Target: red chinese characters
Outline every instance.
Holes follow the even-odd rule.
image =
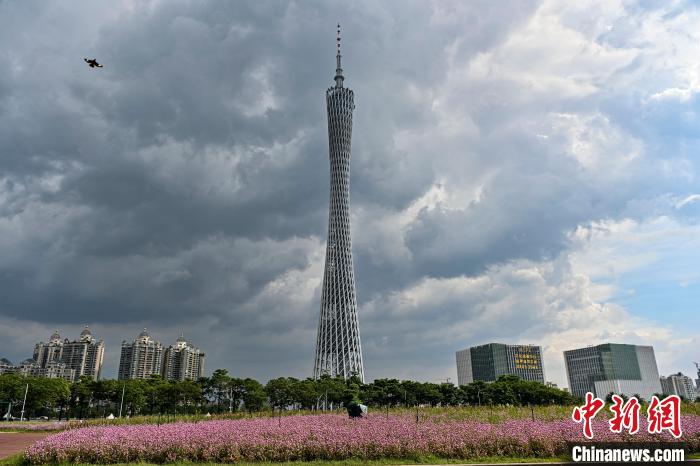
[[[572,418],[575,422],[579,423],[583,422],[583,434],[589,439],[593,439],[593,433],[591,423],[592,420],[599,411],[603,408],[604,404],[603,400],[594,397],[592,393],[588,392],[586,395],[586,403],[581,407],[575,407],[572,414]]]
[[[610,432],[621,433],[623,429],[627,429],[631,435],[639,432],[639,419],[640,403],[634,396],[625,403],[623,398],[617,395],[612,396],[613,403],[610,408],[613,413],[613,417],[609,420]]]
[[[660,433],[666,430],[672,434],[675,438],[679,438],[682,434],[680,419],[680,397],[676,395],[671,395],[660,401],[656,396],[652,396],[647,412],[648,414],[648,433]]]
[[[657,396],[652,396],[647,410],[648,432],[652,434],[667,431],[677,439],[682,435],[680,410],[681,402],[680,397],[676,395],[671,395],[660,401]],[[608,421],[610,432],[621,433],[626,430],[631,434],[637,433],[640,427],[639,420],[641,406],[639,401],[635,396],[626,401],[619,395],[612,395],[612,402],[610,409],[613,414],[612,418]],[[592,420],[604,406],[604,402],[589,392],[586,396],[586,401],[583,406],[574,408],[571,418],[578,423],[583,423],[583,435],[589,439],[593,439]]]

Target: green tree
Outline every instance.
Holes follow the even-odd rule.
[[[302,409],[311,409],[316,406],[319,395],[316,382],[314,379],[308,378],[297,383],[294,388],[294,400]]]
[[[298,383],[298,379],[279,377],[281,378],[272,379],[266,384],[264,389],[270,403],[273,408],[284,409],[294,404],[296,400],[296,386]]]
[[[231,407],[233,402],[230,398],[231,382],[232,380],[226,369],[218,369],[213,372],[212,376],[209,380],[209,384],[207,394],[215,400],[218,412],[222,412],[224,410],[223,406],[225,402]]]
[[[448,383],[441,383],[438,388],[441,396],[441,405],[446,406],[457,406],[459,403],[458,388],[454,384]]]
[[[27,382],[24,377],[14,373],[6,373],[1,375],[0,376],[0,401],[10,403],[14,408],[12,413],[19,413],[18,408],[21,404],[24,394]],[[4,406],[0,406],[0,412],[3,416],[7,411],[8,406],[2,405]]]
[[[122,416],[127,415],[132,416],[144,411],[148,403],[147,393],[149,392],[147,382],[139,379],[123,381],[120,384],[123,389],[124,400],[123,398]],[[122,390],[119,390],[115,395],[115,402],[121,405],[122,401],[121,398]]]
[[[82,418],[89,417],[94,394],[93,388],[93,379],[87,376],[83,376],[78,381],[73,383],[70,387],[70,404],[76,417]]]
[[[245,407],[248,412],[260,411],[262,408],[267,398],[264,388],[258,381],[247,377],[243,382],[245,393],[243,396],[243,402]]]

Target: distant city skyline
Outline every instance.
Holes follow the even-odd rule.
[[[335,67],[335,24],[343,27],[343,59],[355,89],[349,214],[364,376],[433,381],[456,378],[455,351],[491,341],[541,345],[546,379],[568,386],[562,351],[610,342],[653,346],[660,374],[696,374],[692,361],[700,361],[700,273],[699,107],[700,6],[695,2],[600,4],[593,8],[573,2],[339,1],[282,4],[269,0],[205,3],[186,0],[179,2],[0,2],[0,174],[0,356],[17,363],[31,356],[33,347],[58,328],[62,335],[78,336],[86,323],[105,344],[103,375],[117,375],[121,342],[147,327],[155,340],[172,344],[181,332],[206,352],[206,372],[219,367],[244,378],[309,377],[316,346],[328,233],[329,182],[327,114],[323,95]],[[96,58],[103,68],[90,68],[83,58]]]
[[[45,344],[42,340],[35,344],[33,357],[14,363],[0,354],[0,374],[12,372],[28,375],[77,381],[83,374],[98,380],[115,378],[119,380],[146,379],[156,374],[167,380],[195,380],[208,375],[205,369],[206,354],[180,334],[174,345],[166,346],[152,337],[145,327],[134,340],[123,340],[121,345],[119,370],[115,377],[102,375],[102,362],[105,352],[104,342],[94,338],[86,325],[77,340],[62,339],[58,330],[54,331]],[[564,351],[563,358],[569,383],[564,385],[573,395],[581,397],[589,390],[600,398],[611,392],[622,393],[628,396],[637,395],[647,398],[654,394],[676,395],[694,400],[700,391],[693,379],[679,372],[667,376],[659,375],[653,348],[622,343],[605,343]],[[503,375],[513,375],[522,379],[560,386],[545,377],[541,347],[534,345],[512,345],[501,343],[488,343],[456,351],[457,385],[466,385],[476,381],[493,382]]]
[[[14,362],[0,354],[0,374],[7,372],[15,372],[25,375],[53,378],[62,378],[72,382],[79,380],[83,376],[90,376],[93,380],[104,379],[115,379],[124,380],[138,378],[148,378],[152,375],[158,375],[167,380],[196,380],[204,376],[206,353],[186,339],[183,331],[172,346],[165,346],[152,338],[145,327],[134,340],[122,340],[121,346],[112,348],[119,358],[119,368],[115,374],[104,374],[102,370],[105,353],[110,354],[105,348],[104,341],[95,339],[86,325],[77,340],[62,339],[59,331],[55,329],[46,342],[40,341],[33,345],[33,356]]]

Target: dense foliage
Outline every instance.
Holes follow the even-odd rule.
[[[317,380],[310,379],[280,378],[272,379],[264,386],[254,379],[231,377],[226,370],[216,370],[211,376],[195,381],[167,381],[155,376],[149,379],[124,381],[110,380],[94,381],[86,377],[72,384],[60,379],[25,377],[15,374],[0,374],[0,401],[5,402],[0,408],[0,412],[5,413],[8,407],[7,402],[11,402],[13,416],[19,416],[26,386],[29,385],[25,413],[25,417],[74,418],[104,417],[111,413],[118,417],[121,406],[122,416],[147,415],[221,413],[245,411],[256,412],[264,409],[289,410],[337,409],[354,400],[375,407],[390,407],[484,405],[533,405],[568,404],[573,401],[567,392],[535,382],[524,381],[512,376],[505,376],[493,383],[475,382],[469,385],[458,387],[448,383],[439,384],[389,379],[378,379],[371,383],[363,384],[356,378],[347,379],[324,377]]]

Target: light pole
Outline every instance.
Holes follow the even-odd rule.
[[[126,383],[124,383],[122,392],[120,405],[119,412],[119,418],[123,417],[122,416],[123,402],[124,402],[125,388]]]
[[[20,420],[21,421],[23,421],[23,418],[25,410],[27,396],[28,392],[29,384],[27,383],[24,396],[21,413]]]

